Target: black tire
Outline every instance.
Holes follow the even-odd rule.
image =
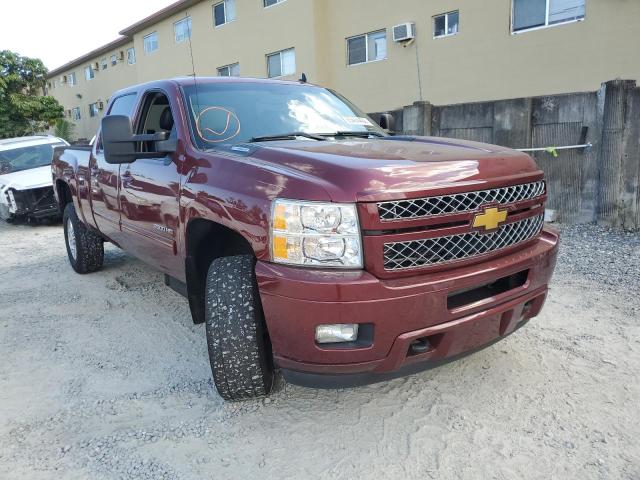
[[[97,271],[102,267],[104,258],[104,243],[101,237],[86,227],[79,219],[77,215],[73,204],[69,203],[65,207],[63,215],[63,225],[66,249],[71,266],[78,274],[85,274]],[[75,242],[69,240],[75,237]]]
[[[215,386],[221,397],[229,401],[251,399],[269,394],[273,386],[274,378],[273,360],[255,277],[254,258],[248,255],[215,258],[208,271],[206,285],[206,332],[209,355]]]

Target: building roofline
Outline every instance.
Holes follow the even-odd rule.
[[[180,0],[133,24],[119,32],[119,35],[130,36],[143,30],[150,26],[155,24],[173,15],[202,1],[203,0]]]
[[[122,46],[132,41],[132,38],[124,36],[117,39],[87,53],[55,69],[48,72],[47,79],[49,79],[65,71],[82,64],[89,60],[90,60],[97,56],[107,53],[115,48]]]

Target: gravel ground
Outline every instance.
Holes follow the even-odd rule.
[[[161,275],[109,245],[103,271],[85,277],[74,274],[66,261],[61,226],[40,227],[0,225],[0,479],[59,479],[164,478],[170,479],[299,478],[439,478],[640,479],[640,299],[640,236],[590,226],[564,227],[560,261],[547,304],[540,317],[506,340],[461,361],[403,379],[356,389],[320,391],[285,385],[268,399],[225,405],[212,386],[203,327],[192,325],[186,301],[163,286]]]

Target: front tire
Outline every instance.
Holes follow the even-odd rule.
[[[234,401],[254,398],[267,395],[273,387],[274,377],[273,359],[264,321],[256,280],[253,256],[242,255],[215,259],[208,270],[206,285],[206,331],[209,355],[215,385],[218,392],[225,400]]]
[[[94,272],[98,270],[102,267],[104,258],[104,243],[101,237],[86,227],[79,219],[76,213],[73,203],[70,203],[65,206],[63,217],[63,222],[65,242],[68,256],[72,268],[79,274],[85,274]]]

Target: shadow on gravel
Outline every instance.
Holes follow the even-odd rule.
[[[36,227],[45,226],[62,226],[62,219],[56,217],[54,218],[35,219],[33,218],[20,218],[7,221],[8,220],[0,220],[0,223],[4,223],[7,227],[18,226]]]

